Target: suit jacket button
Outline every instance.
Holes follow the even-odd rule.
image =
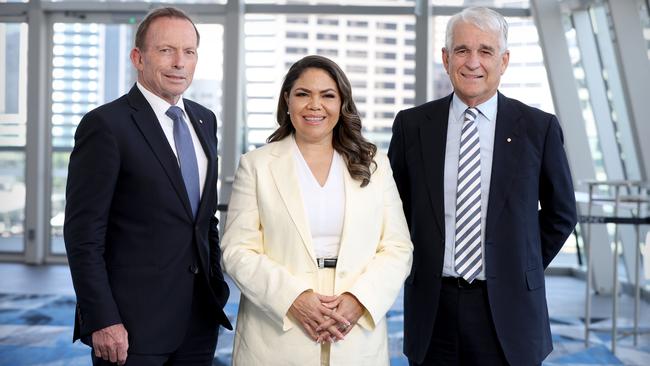
[[[197,265],[195,264],[193,264],[189,266],[189,271],[194,274],[198,274],[199,270]]]

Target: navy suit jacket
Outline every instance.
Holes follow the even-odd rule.
[[[178,163],[153,110],[135,85],[127,95],[87,113],[79,124],[75,136],[75,146],[70,158],[66,194],[64,236],[77,302],[73,341],[80,338],[87,343],[92,332],[122,322],[129,333],[129,353],[167,353],[177,348],[185,335],[192,308],[194,273],[204,276],[209,286],[205,286],[219,323],[229,329],[233,328],[222,310],[230,292],[221,272],[218,225],[215,215],[217,204],[217,126],[215,114],[190,100],[184,100],[185,109],[197,134],[208,161],[206,181],[196,219],[194,219]]]
[[[571,175],[563,146],[563,136],[556,117],[499,94],[486,228],[484,254],[488,299],[498,338],[509,363],[515,365],[537,365],[553,350],[545,294],[544,270],[559,251],[576,224],[576,209]],[[445,244],[443,176],[449,108],[452,98],[448,96],[398,113],[395,119],[389,155],[396,183],[401,196],[414,247],[414,258],[411,274],[406,278],[404,305],[404,353],[413,361],[422,362],[427,352],[434,326],[440,292]]]

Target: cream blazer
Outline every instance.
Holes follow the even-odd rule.
[[[233,364],[238,366],[277,365],[320,365],[320,346],[310,339],[299,324],[287,316],[289,308],[298,295],[309,289],[319,292],[318,269],[312,246],[310,230],[302,200],[294,160],[291,136],[243,155],[240,160],[232,191],[224,236],[221,242],[224,268],[242,292],[234,339]],[[369,184],[362,189],[344,168],[345,215],[334,285],[335,294],[346,292],[354,294],[367,310],[344,340],[331,344],[330,365],[372,366],[389,365],[385,314],[392,305],[411,266],[413,249],[399,196],[388,160],[384,154],[378,153],[375,159],[377,166]]]

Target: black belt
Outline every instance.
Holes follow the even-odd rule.
[[[317,258],[317,264],[319,268],[336,268],[337,262],[337,258]]]
[[[465,280],[464,278],[460,277],[442,277],[442,283],[446,285],[451,285],[458,288],[464,289],[481,288],[485,288],[486,281],[482,280],[474,280],[470,283]]]

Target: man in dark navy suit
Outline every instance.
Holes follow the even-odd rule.
[[[217,209],[217,117],[209,110],[181,96],[193,80],[200,34],[189,17],[176,8],[162,8],[151,11],[139,25],[130,58],[138,73],[138,81],[127,94],[86,114],[77,128],[74,149],[70,157],[64,231],[67,253],[77,299],[74,340],[79,339],[92,347],[93,365],[212,365],[220,325],[232,329],[222,309],[230,293],[220,267]]]
[[[405,284],[404,351],[411,365],[537,365],[553,350],[545,294],[544,270],[559,251],[576,223],[575,201],[571,175],[563,146],[563,137],[557,117],[506,97],[497,91],[500,79],[508,65],[507,24],[501,15],[487,8],[468,8],[450,18],[442,59],[454,89],[451,95],[398,113],[395,120],[389,155],[414,244],[414,258],[412,270]]]

